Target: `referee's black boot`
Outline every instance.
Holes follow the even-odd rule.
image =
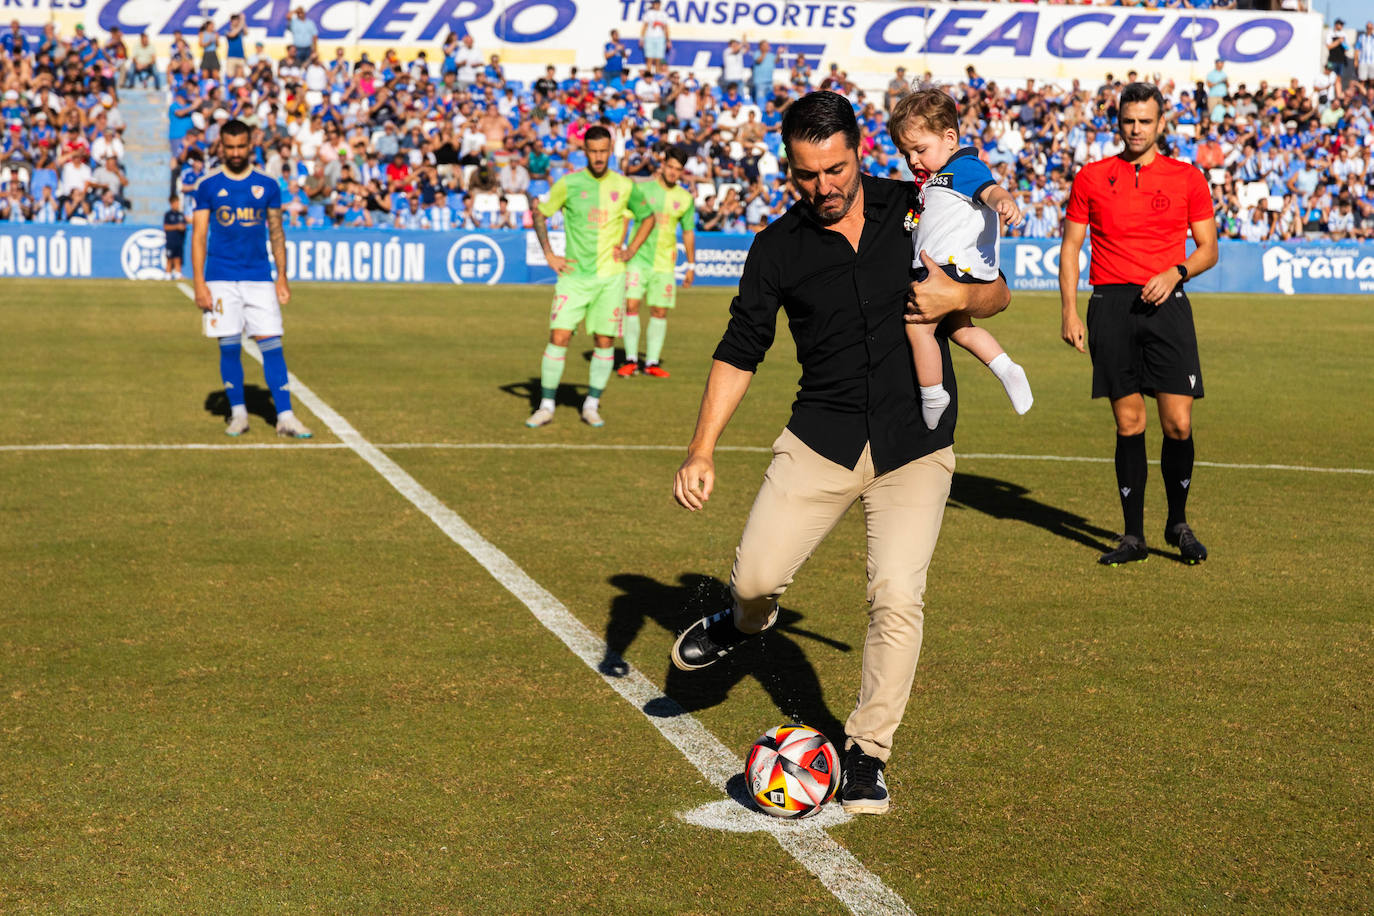
[[[734,624],[732,608],[702,618],[694,623],[678,637],[671,651],[671,660],[679,670],[690,671],[707,667],[734,651],[738,646],[759,634],[743,633]],[[769,622],[770,627],[776,618],[776,610]]]
[[[1148,559],[1148,553],[1144,540],[1133,535],[1123,535],[1119,540],[1118,546],[1100,556],[1098,562],[1103,565],[1115,567],[1128,563],[1137,562],[1142,562]]]
[[[1181,560],[1190,565],[1195,565],[1206,560],[1208,555],[1207,549],[1196,537],[1187,522],[1180,522],[1165,528],[1165,542],[1179,549]]]

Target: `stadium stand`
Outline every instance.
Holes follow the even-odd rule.
[[[143,38],[128,42],[116,31],[101,43],[77,27],[72,37],[23,31],[15,23],[0,35],[1,221],[123,221],[128,204],[120,88],[165,86],[172,191],[186,193],[215,164],[219,126],[231,117],[251,124],[257,165],[280,182],[289,226],[382,227],[421,230],[528,228],[531,205],[562,175],[585,165],[580,139],[594,122],[614,128],[616,167],[635,178],[651,175],[668,145],[684,150],[701,231],[754,233],[792,203],[778,131],[783,109],[802,93],[821,87],[847,95],[860,118],[864,167],[873,174],[911,177],[886,132],[885,113],[901,94],[934,81],[897,72],[883,91],[867,94],[834,65],[819,74],[785,47],[741,42],[727,82],[678,68],[547,72],[531,82],[507,78],[500,59],[451,34],[437,51],[404,61],[391,50],[374,59],[339,48],[269,57],[260,44],[244,57],[218,55],[213,32],[177,35],[164,68]],[[1316,85],[1236,83],[1221,64],[1195,85],[1166,84],[1169,152],[1207,172],[1222,236],[1255,240],[1374,238],[1374,79],[1359,79],[1353,64],[1356,48],[1374,49],[1374,39],[1338,29],[1326,33],[1332,59]],[[944,85],[960,105],[964,143],[977,147],[1001,183],[1016,193],[1029,219],[1016,233],[1054,238],[1075,169],[1117,151],[1113,128],[1118,91],[1136,74],[1106,74],[1098,86],[998,85],[969,68],[960,81]],[[1237,5],[1223,0],[1117,2],[1103,5],[1215,8]],[[1280,0],[1276,8],[1298,8],[1298,0]]]

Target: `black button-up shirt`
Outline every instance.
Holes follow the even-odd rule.
[[[857,252],[843,235],[817,223],[806,205],[799,203],[757,235],[749,251],[728,326],[713,357],[749,372],[755,371],[774,340],[778,307],[785,309],[802,373],[788,428],[821,456],[852,469],[869,442],[876,473],[884,473],[952,444],[957,412],[957,395],[947,337],[937,334],[943,357],[944,386],[952,399],[936,430],[929,430],[922,419],[918,383],[902,317],[909,288],[913,252],[908,217],[917,205],[914,185],[864,175],[864,224]]]

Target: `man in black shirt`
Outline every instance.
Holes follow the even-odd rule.
[[[687,459],[677,473],[673,492],[679,504],[699,510],[714,488],[713,449],[773,340],[778,308],[785,309],[803,373],[790,421],[773,446],[774,456],[743,532],[731,578],[732,608],[699,620],[680,636],[671,652],[674,665],[686,671],[708,666],[775,621],[778,599],[802,564],[855,501],[863,500],[867,525],[870,617],[858,704],[846,723],[846,748],[841,800],[847,812],[881,814],[890,804],[882,773],[908,699],[922,642],[922,592],[952,479],[957,393],[946,340],[940,340],[951,405],[933,431],[922,422],[914,365],[902,322],[910,298],[909,320],[935,322],[955,310],[979,319],[999,312],[1010,299],[1004,283],[961,285],[934,268],[923,283],[910,284],[914,186],[861,175],[857,150],[860,134],[852,108],[844,97],[821,90],[790,105],[781,125],[792,181],[801,201],[754,238],[725,335],[717,348]]]
[[[543,96],[545,100],[552,99],[557,90],[557,82],[554,77],[556,68],[552,65],[547,66],[545,75],[536,80],[533,87],[536,92]]]

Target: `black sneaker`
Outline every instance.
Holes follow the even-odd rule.
[[[844,811],[851,814],[882,814],[887,812],[890,806],[890,798],[883,775],[886,763],[863,752],[856,743],[847,751],[844,758],[841,793],[841,803]]]
[[[1128,563],[1145,561],[1148,557],[1148,553],[1145,543],[1142,539],[1132,535],[1123,535],[1119,540],[1118,546],[1099,557],[1099,564],[1115,567]]]
[[[697,670],[709,666],[730,653],[742,643],[756,635],[743,633],[734,625],[732,608],[698,620],[678,637],[671,651],[671,660],[676,667],[685,671]]]
[[[1187,522],[1181,522],[1166,528],[1164,536],[1166,543],[1179,549],[1181,560],[1190,565],[1195,565],[1206,560],[1208,555],[1207,549],[1196,537]]]

